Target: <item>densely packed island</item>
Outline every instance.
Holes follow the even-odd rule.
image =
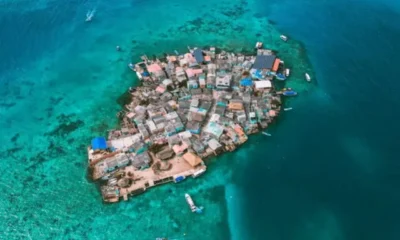
[[[129,65],[141,81],[140,86],[130,88],[131,102],[125,106],[125,110],[117,114],[121,121],[121,128],[109,131],[108,138],[100,137],[94,138],[88,149],[89,166],[92,178],[99,182],[104,201],[115,202],[144,192],[148,188],[169,182],[179,182],[190,176],[197,177],[204,173],[207,167],[203,160],[208,157],[218,155],[226,151],[233,151],[240,145],[247,141],[249,135],[266,128],[281,111],[281,96],[293,96],[297,93],[290,89],[276,90],[274,81],[284,81],[289,75],[290,71],[273,51],[262,48],[260,41],[256,46],[256,54],[246,54],[227,52],[211,47],[207,49],[195,48],[184,54],[167,55],[163,58],[149,59],[144,55],[141,62]]]

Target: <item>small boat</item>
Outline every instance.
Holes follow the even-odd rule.
[[[268,136],[272,136],[272,135],[266,132],[262,132],[262,134]]]
[[[86,20],[84,21],[88,22],[92,21],[93,18],[95,14],[96,10],[94,8],[93,10],[89,10],[86,15]]]
[[[193,173],[193,178],[195,178],[205,173],[207,171],[205,169],[201,169]]]
[[[192,212],[201,213],[202,213],[203,207],[197,207],[194,203],[190,195],[186,193],[185,194],[185,198],[188,204],[189,205]]]
[[[290,73],[290,69],[288,68],[286,68],[285,71],[285,76],[288,77],[289,77]]]
[[[187,202],[188,206],[189,205],[192,212],[195,212],[197,208],[194,203],[190,195],[186,193],[185,194],[185,198]]]
[[[309,74],[307,73],[305,73],[305,78],[309,83],[311,80],[311,78]]]
[[[179,56],[179,52],[176,50],[174,50],[174,53],[178,56]]]
[[[137,89],[134,87],[130,87],[128,91],[129,93],[133,93],[136,92]]]
[[[290,107],[288,108],[284,108],[284,111],[289,111],[293,109]]]
[[[256,49],[261,49],[263,45],[263,43],[261,42],[257,42],[255,46]]]
[[[292,90],[286,90],[281,93],[285,96],[296,96],[297,94],[298,93]]]
[[[134,64],[130,63],[129,62],[128,66],[132,71],[136,71],[135,68]]]
[[[174,182],[177,183],[181,182],[181,181],[185,180],[185,176],[178,176],[174,178]]]
[[[288,39],[288,37],[284,35],[280,35],[281,40],[285,41],[285,43]]]
[[[286,78],[284,74],[280,73],[277,73],[279,74],[276,74],[276,78],[279,80],[283,81],[287,79]]]

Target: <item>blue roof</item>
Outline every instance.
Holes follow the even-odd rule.
[[[274,62],[276,58],[276,56],[274,55],[257,55],[255,61],[253,65],[253,68],[258,69],[272,69]]]
[[[93,150],[97,150],[99,149],[103,150],[107,148],[107,146],[106,139],[103,137],[97,137],[93,139],[92,139],[91,143],[92,147]]]
[[[193,56],[195,57],[197,63],[200,63],[204,62],[204,58],[202,49],[197,48],[197,50],[196,48],[193,52]]]
[[[241,80],[240,83],[242,86],[252,86],[252,80],[249,78],[245,78]]]

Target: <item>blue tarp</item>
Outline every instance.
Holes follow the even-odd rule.
[[[150,76],[149,72],[144,72],[143,71],[142,76],[146,77]]]
[[[91,146],[92,144],[92,149],[95,150],[101,149],[102,150],[106,149],[107,147],[106,139],[103,137],[97,137],[93,139],[92,138]]]
[[[241,80],[240,83],[242,86],[252,86],[252,80],[249,78],[245,78]]]

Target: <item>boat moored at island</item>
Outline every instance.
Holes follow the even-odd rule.
[[[263,47],[263,43],[261,42],[257,42],[255,46],[256,49],[261,49]]]
[[[311,82],[311,78],[309,74],[307,73],[305,73],[305,78],[307,82]]]
[[[287,96],[296,96],[297,94],[298,93],[290,88],[284,88],[282,91],[282,95]]]
[[[289,77],[290,73],[290,69],[288,68],[286,68],[285,71],[285,76],[288,77]]]
[[[285,41],[285,43],[288,39],[288,37],[284,35],[280,35],[281,40]]]

